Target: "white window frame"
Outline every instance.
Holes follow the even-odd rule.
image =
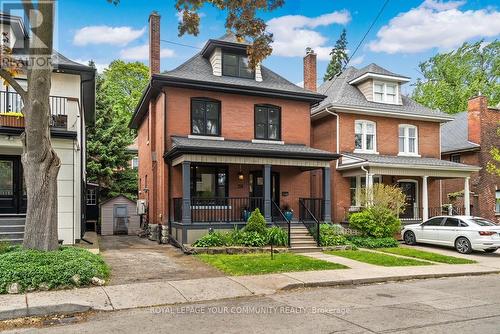
[[[86,205],[97,205],[97,193],[96,189],[92,188],[88,188],[86,194]]]
[[[377,132],[376,123],[372,121],[366,120],[355,120],[354,125],[354,133],[356,137],[356,128],[357,124],[361,124],[362,129],[361,136],[362,136],[361,143],[361,150],[360,148],[356,148],[355,143],[354,148],[354,152],[357,153],[367,153],[378,154],[377,149]],[[373,141],[373,149],[367,149],[367,125],[369,124],[373,125],[374,132],[373,135],[374,136]],[[355,142],[355,137],[354,140]]]
[[[366,187],[366,176],[365,174],[363,175],[359,175],[351,177],[356,179],[355,198],[355,204],[353,207],[351,204],[351,208],[358,208],[361,206],[360,199],[361,190]],[[373,175],[373,184],[382,183],[382,175]],[[362,178],[365,178],[364,182],[361,182]],[[350,190],[355,188],[350,188]]]
[[[398,128],[398,151],[399,151],[398,155],[401,156],[415,156],[420,157],[419,152],[419,144],[418,127],[414,125],[410,124],[400,124]],[[410,142],[409,131],[410,128],[415,130],[415,152],[410,152],[410,148],[409,143]],[[404,141],[403,146],[404,146],[403,151],[400,150],[399,143],[399,139],[403,138]],[[400,131],[402,127],[404,130],[404,134],[402,138],[400,135]]]
[[[137,156],[136,156],[132,158],[131,161],[131,168],[133,169],[137,169],[139,165],[138,158]]]
[[[400,92],[399,85],[397,82],[393,82],[375,81],[374,79],[372,88],[373,90],[373,101],[378,103],[395,104],[400,104],[399,101]],[[387,95],[388,97],[387,90],[387,85],[395,86],[395,98],[394,102],[388,101]],[[382,100],[378,102],[375,98],[375,86],[378,85],[382,85],[383,89],[382,96]]]

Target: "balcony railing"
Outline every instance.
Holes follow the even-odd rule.
[[[68,108],[67,104],[68,100],[66,97],[56,96],[50,96],[49,101],[51,113],[51,126],[58,128],[66,128],[67,126]],[[14,92],[6,91],[0,91],[0,115],[8,113],[22,113],[23,103],[21,97],[18,93]],[[0,125],[9,126],[13,126],[17,127],[21,125],[24,126],[24,122],[18,123],[14,125],[4,124],[0,123]]]

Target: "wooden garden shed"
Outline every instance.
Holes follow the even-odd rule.
[[[100,203],[100,213],[101,235],[135,235],[140,228],[140,218],[136,211],[136,203],[132,200],[123,195],[119,195]]]

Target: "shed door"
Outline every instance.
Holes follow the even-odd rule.
[[[128,209],[127,205],[115,205],[114,208],[114,213],[113,217],[114,223],[114,234],[128,234],[128,222],[129,218],[128,213]]]

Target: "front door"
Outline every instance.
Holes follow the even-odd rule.
[[[401,181],[403,182],[398,182],[399,186],[405,195],[405,207],[404,212],[400,213],[400,218],[405,219],[411,219],[418,218],[417,208],[416,206],[417,202],[416,190],[417,182],[407,182]]]
[[[23,184],[22,168],[19,156],[0,156],[0,214],[21,214],[26,212],[26,196]]]
[[[114,208],[114,234],[128,234],[128,209],[127,205],[115,205]]]
[[[255,171],[250,173],[249,183],[249,197],[257,197],[264,198],[264,179],[262,171]],[[280,197],[280,190],[279,173],[275,172],[271,172],[271,198],[279,207],[280,203],[279,201]],[[257,207],[263,212],[263,204],[261,200],[257,206],[252,203],[252,210]]]

